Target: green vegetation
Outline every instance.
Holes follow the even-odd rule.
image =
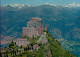
[[[76,57],[76,56],[66,50],[63,49],[60,43],[49,34],[48,31],[45,31],[47,35],[47,37],[45,37],[49,40],[48,41],[46,44],[41,45],[41,42],[37,43],[40,45],[42,46],[38,49],[39,50],[31,51],[27,51],[23,53],[19,54],[13,57]],[[30,43],[31,46],[34,46],[32,45],[36,43],[33,39]],[[29,48],[29,47],[30,46],[26,47]]]
[[[25,39],[29,38],[29,37],[25,35],[24,34],[23,39]]]
[[[59,40],[60,42],[63,43],[62,45],[64,49],[65,49],[78,56],[78,57],[80,57],[80,53],[79,52],[80,52],[80,41],[65,41],[65,40],[63,40],[61,41],[61,40]],[[75,51],[77,51],[76,53]],[[65,42],[64,41],[65,41]],[[64,42],[64,43],[63,42]],[[77,49],[76,48],[77,48]]]
[[[34,36],[31,38],[27,36],[23,36],[23,39],[27,39],[28,41],[32,41],[32,40],[36,41],[39,40],[39,39],[41,36],[34,37]]]
[[[42,36],[37,36],[37,40],[38,39]]]
[[[43,44],[40,42],[36,43],[40,46]]]
[[[26,45],[28,46],[24,47],[24,51],[27,51],[31,49],[30,45]]]
[[[9,48],[15,48],[16,47],[14,41],[13,43],[13,39],[12,41],[9,45]]]
[[[54,40],[53,42],[53,38],[49,37],[47,37],[49,41],[49,46],[51,53],[53,57],[59,57],[57,56],[64,57],[74,57],[72,56],[76,57],[74,55],[63,49],[61,48],[63,47],[59,47],[62,45],[57,44],[59,43]]]
[[[32,47],[35,43],[36,45],[36,42],[32,40],[30,43],[30,44]]]

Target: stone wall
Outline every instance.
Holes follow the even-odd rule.
[[[20,46],[18,47],[23,46],[25,46],[23,47],[27,46],[28,43],[29,45],[29,41],[26,39],[18,39],[20,38],[13,40],[13,42],[15,42],[17,46]]]

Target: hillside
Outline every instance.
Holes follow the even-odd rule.
[[[73,8],[66,7],[56,6],[44,5],[40,5],[42,6],[31,7],[25,6],[21,8],[20,9],[9,6],[4,6],[6,7],[0,6],[1,10],[1,12],[2,12],[0,16],[1,16],[1,22],[0,20],[1,24],[1,33],[2,39],[6,38],[6,36],[9,36],[14,38],[18,38],[22,37],[22,27],[26,27],[26,22],[30,20],[31,17],[39,17],[43,19],[43,25],[47,24],[49,33],[55,38],[59,40],[61,43],[61,44],[65,49],[78,56],[80,56],[79,52],[80,54],[80,24],[79,26],[80,22],[80,16],[79,12],[80,14],[80,9],[79,7]],[[64,39],[63,41],[58,39]],[[6,45],[8,45],[6,44],[4,45],[2,45],[2,47]],[[73,46],[70,45],[72,42]],[[64,42],[65,41],[67,42]]]
[[[25,56],[30,57],[76,57],[76,56],[66,50],[64,50],[59,42],[55,39],[46,31],[47,33],[47,37],[46,37],[48,40],[48,42],[40,47],[39,50],[31,51],[27,51],[16,56],[14,57],[27,57]]]

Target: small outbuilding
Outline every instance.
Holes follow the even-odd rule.
[[[38,44],[34,44],[36,45],[33,45],[33,50],[38,50],[39,49],[39,45]]]

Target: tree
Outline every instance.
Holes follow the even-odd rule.
[[[34,38],[34,34],[32,38],[34,41],[36,38],[35,36]]]
[[[44,30],[44,32],[48,33],[48,30]]]
[[[16,51],[17,50],[13,49],[13,55],[16,55]]]
[[[7,48],[7,46],[4,47]]]
[[[20,48],[24,48],[23,47],[21,44]]]
[[[2,57],[2,55],[0,51],[0,56]]]
[[[33,47],[34,44],[36,44],[36,42],[32,40],[30,43],[31,46]]]
[[[13,51],[13,50],[10,50],[10,51],[12,57]]]
[[[12,39],[12,41],[9,45],[10,48],[15,48],[15,43],[13,41]]]
[[[6,57],[8,57],[8,50],[6,50],[5,55],[6,53]]]
[[[23,49],[26,51],[31,49],[30,45],[28,45]]]
[[[41,46],[43,44],[40,42],[38,42],[38,45]]]

